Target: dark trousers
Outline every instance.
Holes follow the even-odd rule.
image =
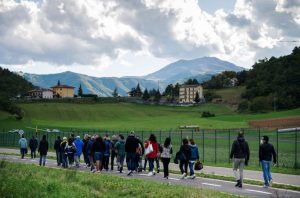
[[[57,164],[59,167],[62,163],[62,152],[58,150],[56,150],[56,156]]]
[[[136,157],[136,153],[133,153],[127,152],[126,156],[126,160],[127,166],[129,171],[134,171],[135,169],[135,164],[136,166],[135,162],[136,163],[135,159]]]
[[[36,158],[36,148],[32,148],[31,151],[31,158]]]
[[[146,170],[146,168],[148,160],[146,156],[144,160],[144,165],[143,169]]]
[[[160,157],[156,157],[155,160],[156,164],[156,168],[159,169],[160,169],[159,158]]]
[[[190,161],[186,160],[180,160],[180,162],[179,166],[182,174],[185,173],[187,174],[188,162]]]
[[[103,166],[105,170],[108,170],[109,162],[109,156],[105,155],[103,157]]]
[[[117,159],[117,154],[113,151],[112,150],[111,157],[111,170],[113,170],[114,165],[114,161],[116,157]]]
[[[149,164],[149,172],[152,172],[154,169],[154,160],[156,159],[152,158],[148,158]]]
[[[163,163],[164,177],[168,177],[169,175],[169,168],[170,158],[161,158],[161,159]]]
[[[20,148],[21,158],[23,159],[26,152],[26,148]]]
[[[84,161],[88,167],[89,166],[90,166],[89,156],[84,152],[83,151]]]
[[[66,154],[62,152],[62,167],[64,168],[68,168],[68,159],[67,154]]]

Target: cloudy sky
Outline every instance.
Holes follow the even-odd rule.
[[[300,41],[300,0],[186,0],[74,0],[0,0],[0,64],[10,70],[41,74],[62,72],[67,70],[94,76],[119,76],[144,75],[155,71],[172,62],[182,59],[192,59],[207,56],[214,56],[250,69],[254,62],[265,57],[278,56],[289,54],[295,46],[300,43],[281,41]]]

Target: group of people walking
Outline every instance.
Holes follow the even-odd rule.
[[[148,139],[143,142],[132,130],[126,139],[122,134],[118,135],[112,135],[111,138],[107,135],[103,137],[96,135],[90,135],[86,134],[83,139],[73,134],[69,137],[62,137],[58,136],[54,144],[54,149],[56,152],[57,165],[66,168],[73,166],[80,167],[80,159],[82,154],[86,168],[90,168],[90,171],[99,173],[103,170],[114,170],[115,160],[117,165],[117,170],[122,174],[125,160],[128,170],[127,175],[130,176],[135,172],[146,171],[147,162],[149,165],[149,169],[148,176],[153,176],[160,171],[159,160],[163,165],[164,178],[169,179],[169,165],[173,155],[173,149],[170,136],[166,138],[163,144],[158,143],[154,134],[151,134]],[[230,158],[233,162],[233,171],[237,182],[235,186],[242,188],[243,180],[243,174],[244,166],[248,164],[250,157],[249,145],[245,139],[243,132],[239,132],[237,138],[233,143],[231,149]],[[174,156],[174,162],[179,161],[179,166],[183,179],[188,177],[188,168],[190,173],[189,178],[194,179],[195,177],[194,167],[196,162],[199,161],[199,151],[194,139],[183,139],[182,144],[179,150]],[[259,150],[259,160],[262,166],[264,182],[264,187],[268,187],[272,185],[272,177],[270,171],[270,167],[272,163],[276,164],[276,153],[272,144],[270,144],[268,136],[262,136],[261,143]],[[45,166],[46,158],[48,150],[48,142],[44,134],[39,144],[37,140],[33,135],[29,142],[29,146],[31,150],[31,158],[36,158],[36,149],[40,154],[39,165]],[[22,159],[27,152],[27,141],[23,135],[19,142]],[[154,169],[154,163],[156,163],[156,173]],[[142,160],[144,155],[144,165]]]

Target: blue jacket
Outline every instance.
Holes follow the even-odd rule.
[[[91,155],[92,153],[91,152],[93,144],[95,141],[93,140],[89,140],[87,147],[87,155]]]
[[[27,140],[25,138],[21,138],[19,141],[19,144],[20,148],[24,148],[22,149],[27,148]]]
[[[105,141],[104,139],[105,148],[104,156],[105,154],[105,156],[109,156],[110,154],[111,141],[106,139]]]
[[[81,155],[82,153],[83,145],[84,145],[83,141],[79,138],[76,138],[74,142],[74,143],[76,147],[76,155]]]
[[[196,144],[192,145],[189,145],[189,146],[191,150],[191,156],[190,160],[193,161],[199,159],[199,155],[198,148]]]

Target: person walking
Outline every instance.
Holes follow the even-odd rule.
[[[164,144],[161,149],[161,155],[160,155],[162,163],[163,163],[164,178],[167,179],[168,179],[169,175],[169,166],[170,160],[172,156],[173,151],[171,143],[171,138],[169,137],[168,136],[165,140]]]
[[[27,141],[25,137],[24,136],[23,134],[19,140],[19,144],[21,156],[21,159],[24,159],[24,157],[27,151]]]
[[[182,144],[180,148],[179,155],[179,161],[180,159],[179,167],[182,174],[182,179],[186,178],[187,176],[187,174],[188,164],[191,157],[191,149],[188,144],[188,140],[185,138],[184,140],[183,138]]]
[[[272,185],[273,180],[271,174],[270,169],[272,161],[272,157],[274,166],[277,162],[276,157],[276,153],[273,145],[269,143],[269,137],[267,136],[263,136],[261,140],[261,144],[259,148],[259,160],[262,166],[264,182],[264,186],[263,187],[267,188]]]
[[[116,135],[112,135],[111,140],[111,170],[112,172],[114,168],[114,164],[115,158],[117,158],[116,148],[115,146],[118,140],[118,139]]]
[[[138,148],[136,154],[136,167],[135,167],[137,172],[142,172],[143,168],[142,159],[143,154],[144,156],[144,146],[139,137],[140,136],[136,136],[136,138],[138,142]]]
[[[65,150],[67,143],[67,137],[63,137],[63,140],[60,145],[60,149],[62,158],[62,167],[64,168],[68,168],[68,165],[67,154]]]
[[[95,154],[94,155],[94,159],[96,162],[96,169],[97,173],[101,173],[100,172],[102,169],[103,156],[105,151],[105,145],[101,136],[97,136],[95,141],[92,146],[91,153]]]
[[[149,138],[148,142],[146,142],[145,149],[147,149],[151,144],[153,149],[152,152],[148,153],[146,156],[149,163],[149,171],[148,176],[152,176],[155,175],[154,168],[154,161],[156,158],[158,154],[159,156],[159,150],[157,142],[156,137],[154,134],[151,134]]]
[[[75,139],[74,144],[76,148],[76,151],[74,155],[76,167],[79,168],[80,166],[80,159],[82,152],[84,144],[82,140],[81,141],[80,136],[77,136]]]
[[[158,174],[160,171],[160,162],[159,164],[160,158],[160,153],[156,156],[155,160],[156,166],[156,170]],[[162,149],[162,147],[160,143],[158,142],[157,141],[159,151],[163,150]]]
[[[93,151],[92,153],[92,148],[95,141],[96,136],[95,138],[94,134],[89,141],[87,147],[87,154],[89,158],[90,167],[90,171],[94,173],[96,171],[95,166],[95,159]]]
[[[31,159],[37,158],[36,157],[36,150],[38,146],[38,140],[34,137],[36,136],[32,136],[32,137],[29,142],[29,147],[31,151]]]
[[[74,156],[76,152],[76,147],[74,143],[73,142],[73,138],[71,137],[69,137],[65,148],[65,153],[66,151],[69,166],[73,166],[74,162]]]
[[[109,167],[109,160],[111,147],[111,143],[110,139],[108,135],[107,134],[104,138],[105,150],[103,156],[103,166],[106,171],[108,171]]]
[[[62,157],[61,146],[60,146],[62,142],[61,138],[60,137],[59,135],[57,138],[57,140],[55,140],[54,147],[55,152],[56,150],[56,154],[57,166],[60,166],[62,163]]]
[[[237,138],[233,143],[231,148],[230,159],[231,160],[233,160],[233,171],[237,182],[235,186],[241,188],[242,188],[243,180],[243,170],[245,165],[248,165],[248,162],[250,157],[250,153],[248,144],[244,137],[244,133],[243,132],[239,132]],[[239,169],[239,173],[238,175],[237,169]]]
[[[119,136],[119,140],[117,142],[115,146],[116,150],[117,157],[118,169],[118,170],[121,174],[123,170],[123,165],[125,157],[125,142],[124,137],[121,133]]]
[[[40,140],[38,151],[40,155],[39,165],[41,166],[41,165],[45,166],[47,153],[48,151],[48,141],[46,139],[46,135],[43,135],[41,142]]]
[[[133,172],[134,170],[135,172],[136,158],[136,151],[138,147],[138,142],[136,138],[135,139],[135,134],[132,130],[127,138],[125,145],[126,159],[127,166],[128,170],[128,174],[126,175],[131,176]]]
[[[87,134],[84,135],[83,144],[84,144],[83,147],[82,151],[84,159],[84,161],[86,165],[85,167],[88,168],[90,166],[89,157],[87,153],[87,149],[88,143],[90,139],[90,136]]]
[[[191,150],[191,156],[189,161],[190,177],[191,179],[195,179],[194,169],[194,165],[197,160],[199,160],[199,153],[198,148],[194,141],[194,139],[190,139],[190,142],[189,146]]]

